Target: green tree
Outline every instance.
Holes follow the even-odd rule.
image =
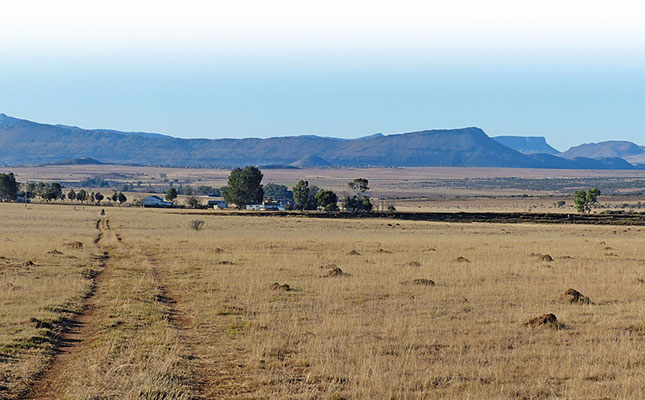
[[[120,204],[122,204],[127,201],[127,197],[122,193],[124,192],[119,192],[117,200],[118,200]]]
[[[36,190],[35,191],[36,195],[44,199],[45,199],[45,195],[47,190],[47,184],[46,186],[43,182],[39,182],[36,186]]]
[[[261,183],[263,176],[262,172],[257,168],[253,166],[248,166],[244,168],[237,168],[231,171],[228,180],[228,184],[223,193],[224,198],[229,204],[233,203],[237,205],[238,209],[242,209],[248,204],[261,203],[264,197],[264,192]]]
[[[263,186],[264,193],[264,197],[275,201],[282,200],[293,200],[293,192],[289,190],[289,188],[285,185],[270,183]]]
[[[67,196],[70,201],[74,201],[76,198],[77,197],[75,191],[72,189],[70,189],[70,190],[67,195]]]
[[[200,202],[198,198],[194,196],[190,196],[188,200],[188,206],[191,208],[195,209],[199,207],[200,206]]]
[[[322,208],[326,211],[337,211],[338,209],[337,203],[338,199],[337,195],[331,190],[320,190],[315,196],[315,200],[317,205]]]
[[[308,182],[309,181],[301,180],[292,188],[293,192],[293,198],[297,209],[302,210],[307,209],[310,202],[310,190]]]
[[[347,184],[348,187],[354,192],[354,196],[347,196],[345,200],[345,209],[355,212],[360,211],[370,212],[374,208],[369,196],[365,193],[369,190],[369,183],[367,179],[363,178],[357,178]]]
[[[119,197],[117,192],[115,190],[113,194],[111,197],[111,199],[113,202],[117,202]]]
[[[169,188],[165,196],[165,199],[172,202],[173,201],[177,198],[177,191],[175,188],[171,187],[172,188]]]
[[[598,197],[601,193],[599,189],[595,188],[591,188],[586,192],[583,190],[579,190],[574,192],[574,202],[579,213],[590,213],[591,209],[598,201]]]
[[[76,195],[76,199],[80,201],[81,202],[85,202],[85,201],[87,197],[87,194],[84,189],[83,191],[82,188]]]
[[[17,182],[13,173],[0,174],[0,201],[15,201],[17,197],[17,194],[19,186]]]
[[[41,195],[42,198],[47,201],[54,200],[61,198],[63,193],[62,190],[62,186],[58,183],[55,182],[48,185],[47,185],[43,195]]]
[[[363,178],[357,178],[352,181],[348,183],[348,187],[352,190],[358,195],[359,194],[363,194],[369,190],[368,181],[367,179]]]
[[[101,202],[104,198],[104,197],[101,193],[97,192],[93,195],[93,196],[99,206]]]
[[[27,198],[33,198],[37,196],[37,189],[36,184],[32,183],[27,183],[25,186],[25,194]]]

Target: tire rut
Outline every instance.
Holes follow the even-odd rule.
[[[91,336],[94,329],[93,324],[94,313],[96,309],[95,298],[103,282],[109,274],[110,245],[103,243],[106,234],[110,234],[109,220],[101,218],[96,221],[96,229],[99,231],[93,242],[103,254],[93,256],[99,263],[100,270],[92,279],[92,283],[84,298],[83,308],[74,318],[67,320],[62,328],[62,333],[54,349],[54,358],[48,369],[41,375],[32,388],[31,393],[27,398],[34,400],[45,400],[62,398],[58,394],[58,385],[59,379],[75,356],[81,349],[84,342]]]

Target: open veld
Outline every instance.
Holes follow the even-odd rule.
[[[515,224],[456,224],[374,219],[360,220],[238,216],[208,213],[198,216],[175,210],[110,207],[102,218],[97,207],[0,204],[0,399],[50,399],[426,399],[430,398],[477,399],[632,399],[645,398],[645,227]],[[192,229],[194,219],[204,220],[203,230]]]
[[[400,211],[489,211],[516,212],[521,211],[575,213],[573,205],[573,191],[598,187],[604,195],[600,197],[601,209],[628,210],[633,209],[641,202],[640,208],[645,207],[645,170],[564,170],[496,168],[436,168],[349,168],[307,169],[263,169],[263,183],[276,183],[292,187],[301,179],[307,180],[309,184],[333,190],[342,198],[348,191],[346,183],[358,177],[368,178],[370,186],[369,193],[379,207],[392,203]],[[230,170],[123,166],[117,165],[51,165],[28,167],[0,167],[0,173],[13,172],[19,182],[59,182],[66,188],[82,189],[110,194],[114,190],[124,191],[130,200],[141,199],[149,194],[166,192],[171,183],[174,187],[207,185],[218,188],[226,185]],[[81,182],[86,179],[98,177],[107,182],[107,187],[84,186]],[[557,201],[566,201],[566,207],[555,207]],[[186,204],[186,196],[180,196],[178,204]],[[124,185],[130,189],[118,189]]]

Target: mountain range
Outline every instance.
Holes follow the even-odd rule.
[[[72,126],[42,124],[0,114],[0,165],[84,164],[98,162],[116,164],[157,165],[184,167],[233,167],[242,165],[305,167],[501,167],[579,169],[628,169],[645,168],[645,148],[629,142],[607,142],[577,146],[561,153],[549,145],[543,137],[502,136],[491,138],[483,130],[474,127],[445,130],[429,130],[399,134],[376,134],[356,139],[343,139],[308,135],[287,137],[231,139],[183,139],[155,133],[129,132],[102,129],[87,130]]]

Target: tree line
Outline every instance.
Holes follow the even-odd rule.
[[[339,196],[331,190],[320,188],[314,185],[310,186],[308,181],[300,179],[290,190],[287,186],[271,183],[262,186],[263,173],[256,166],[249,166],[242,168],[236,168],[230,172],[227,186],[222,188],[222,195],[227,202],[236,205],[239,210],[251,204],[259,204],[266,199],[270,201],[284,201],[293,202],[294,207],[298,210],[312,210],[321,209],[327,211],[338,211]],[[343,206],[346,210],[370,212],[374,207],[370,197],[367,193],[369,189],[369,181],[364,178],[357,178],[347,184],[348,189],[352,191],[351,195],[345,196],[342,200]]]
[[[0,174],[0,201],[25,201],[38,198],[47,202],[67,199],[73,202],[87,203],[100,205],[103,200],[107,200],[112,202],[121,204],[128,201],[126,195],[122,192],[115,191],[112,195],[105,196],[99,192],[87,192],[82,189],[77,192],[74,189],[64,192],[62,185],[56,182],[50,183],[40,182],[34,183],[32,182],[21,184],[17,182],[13,173],[3,174]]]

